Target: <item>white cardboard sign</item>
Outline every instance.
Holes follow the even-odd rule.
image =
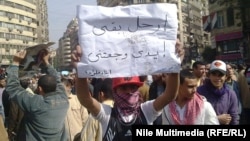
[[[176,56],[175,49],[175,45],[177,37],[178,22],[177,15],[177,8],[175,4],[159,3],[152,4],[148,4],[124,6],[110,7],[97,6],[81,5],[77,6],[77,15],[79,27],[78,35],[79,39],[79,43],[82,49],[83,55],[80,62],[78,64],[78,77],[93,77],[97,78],[114,77],[126,77],[152,74],[166,72],[179,72],[181,66],[180,63],[180,59]]]

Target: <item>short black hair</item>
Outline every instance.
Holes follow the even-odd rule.
[[[206,65],[204,62],[200,61],[195,61],[192,66],[193,70],[194,68],[198,68],[198,65]]]
[[[30,84],[30,80],[27,78],[25,79],[20,79],[20,84],[24,89],[28,88],[29,84]]]
[[[185,78],[194,79],[196,79],[196,76],[188,69],[184,69],[180,71],[180,84],[183,84],[185,80]]]
[[[140,82],[145,82],[143,81],[147,80],[147,75],[142,75],[144,76],[139,76]]]
[[[56,77],[52,75],[43,75],[45,76],[41,76],[38,81],[38,86],[40,86],[43,90],[45,93],[53,92],[56,91],[57,84],[56,79]]]
[[[110,78],[105,78],[100,86],[100,91],[98,92],[103,92],[105,97],[105,98],[112,99],[113,99],[113,94],[112,83],[112,79]]]

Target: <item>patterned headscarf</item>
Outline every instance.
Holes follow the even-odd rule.
[[[137,91],[133,93],[119,94],[114,94],[114,101],[115,99],[114,107],[118,108],[123,116],[127,116],[133,114],[138,114],[139,108],[142,101],[141,95],[139,91]]]
[[[171,102],[169,105],[169,107],[172,118],[176,125],[182,125],[180,124],[190,125],[194,124],[195,120],[201,111],[201,110],[204,106],[204,103],[202,97],[198,94],[197,93],[195,94],[194,95],[193,99],[188,102],[186,106],[186,109],[184,115],[184,121],[185,122],[181,123],[180,117],[177,111],[176,110],[176,106],[175,102]]]

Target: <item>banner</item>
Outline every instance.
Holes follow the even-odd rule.
[[[169,139],[173,139],[176,140],[180,139],[196,141],[207,141],[205,140],[214,141],[228,140],[241,141],[249,141],[250,139],[250,134],[249,136],[250,129],[249,125],[224,125],[226,126],[218,125],[133,125],[132,128],[132,139],[135,141],[143,139],[149,139],[150,141],[150,138],[159,141],[165,141]]]
[[[178,22],[177,17],[177,8],[175,4],[159,3],[155,3],[153,4],[147,4],[123,6],[111,7],[81,5],[77,6],[77,15],[79,27],[78,35],[79,39],[79,43],[82,49],[83,53],[81,60],[78,64],[78,77],[93,77],[97,78],[114,77],[126,77],[142,75],[146,75],[165,72],[179,72],[180,68],[180,59],[176,57],[175,49],[175,45],[177,37]]]

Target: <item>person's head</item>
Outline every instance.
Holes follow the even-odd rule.
[[[206,74],[206,72],[205,63],[204,63],[200,61],[195,61],[197,62],[194,62],[192,66],[193,72],[197,78],[201,78],[205,76]]]
[[[112,81],[112,87],[115,93],[120,94],[120,93],[125,94],[133,93],[137,91],[139,87],[143,85],[143,82],[140,81],[139,77],[135,76],[137,77],[125,77],[113,78]]]
[[[231,78],[235,73],[233,67],[231,66],[233,65],[229,63],[227,64],[226,65],[227,73],[227,77]]]
[[[42,95],[46,95],[48,93],[56,91],[57,84],[56,77],[52,75],[44,75],[40,77],[38,81],[38,85],[37,87],[38,93]]]
[[[4,88],[6,85],[6,77],[7,77],[6,73],[2,73],[1,75],[0,73],[0,88]]]
[[[110,99],[108,100],[113,100],[113,96],[112,92],[113,94],[112,85],[112,79],[110,78],[105,78],[101,83],[100,81],[101,85],[100,83],[100,88],[98,94],[98,100],[101,102],[105,102],[103,101]]]
[[[73,78],[69,77],[63,77],[62,76],[61,81],[64,85],[65,90],[68,96],[69,95],[70,95],[72,91],[73,82]]]
[[[211,82],[214,86],[215,87],[219,89],[222,88],[224,83],[226,79],[226,74],[227,68],[226,70],[226,65],[223,61],[219,60],[216,60],[212,62],[211,65],[209,73],[209,78]]]
[[[178,98],[180,98],[188,100],[193,98],[195,93],[196,93],[197,86],[198,84],[198,80],[197,80],[195,75],[189,70],[185,69],[184,69],[180,71],[180,84]]]
[[[238,67],[238,71],[245,70],[246,68],[247,67],[243,64],[238,64],[237,69]]]
[[[152,76],[153,82],[151,82],[160,86],[165,86],[166,85],[166,81],[165,81],[167,77],[167,73],[156,73],[158,74],[153,74]]]
[[[138,114],[139,105],[143,100],[139,91],[138,90],[139,87],[143,85],[143,82],[140,81],[138,76],[134,76],[136,77],[125,77],[113,78],[112,80],[112,84],[114,95],[114,107],[118,107],[123,115]]]
[[[211,63],[207,63],[205,66],[205,69],[206,77],[208,77],[209,72],[211,65]]]
[[[159,74],[153,74],[152,77],[153,82],[162,82],[162,73],[157,73]]]
[[[31,82],[32,84],[36,84],[39,78],[40,77],[36,74],[32,76],[34,77],[31,78]]]
[[[140,81],[142,82],[146,82],[147,80],[147,75],[142,75],[144,76],[139,76]]]
[[[20,78],[19,82],[20,80],[20,85],[25,89],[27,89],[30,84],[30,78],[26,77],[24,78]]]

